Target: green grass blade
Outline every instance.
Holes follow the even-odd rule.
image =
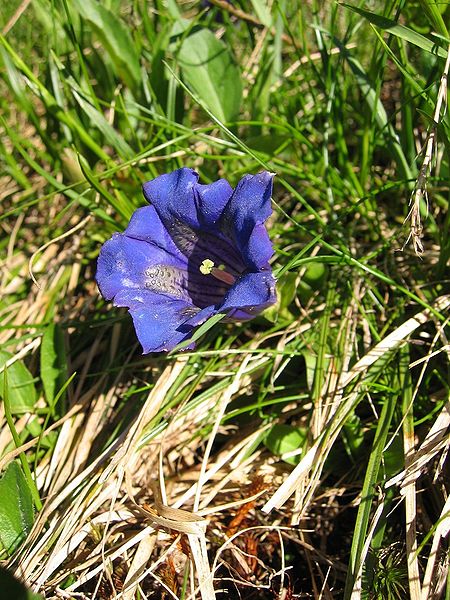
[[[371,23],[377,27],[414,45],[430,53],[438,55],[442,58],[446,58],[447,54],[445,50],[421,34],[409,28],[383,16],[366,10],[359,7],[343,3],[343,6],[361,15]],[[423,4],[429,5],[431,3],[426,0]]]
[[[366,542],[369,523],[375,500],[377,496],[376,488],[379,482],[379,473],[382,462],[384,449],[396,406],[398,395],[388,392],[385,397],[377,425],[374,438],[365,473],[364,481],[361,493],[361,502],[359,506],[354,530],[344,596],[346,600],[350,599],[361,565],[362,550]],[[396,384],[392,389],[399,389]]]

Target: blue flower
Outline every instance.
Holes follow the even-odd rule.
[[[180,342],[190,337],[194,329],[214,314],[223,313],[231,320],[244,320],[252,318],[276,301],[275,282],[269,263],[273,250],[265,225],[271,211],[272,174],[267,172],[244,176],[233,190],[226,180],[222,179],[208,185],[199,185],[197,172],[187,168],[181,168],[171,173],[162,175],[142,185],[144,196],[151,204],[135,211],[124,233],[116,233],[103,245],[98,259],[97,282],[103,297],[120,307],[127,307],[132,316],[137,336],[145,353],[171,350]]]

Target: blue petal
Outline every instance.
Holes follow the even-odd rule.
[[[223,179],[222,179],[207,185],[196,184],[197,213],[199,222],[203,227],[214,229],[219,221],[225,207],[232,196],[233,190],[228,182]]]
[[[178,285],[181,279],[183,284],[187,278],[187,265],[183,256],[178,257],[163,248],[147,242],[116,233],[102,247],[98,258],[96,279],[101,292],[105,299],[109,300],[122,290],[141,290],[158,288],[159,292],[175,298],[189,298],[185,285]]]
[[[199,325],[216,312],[213,305],[200,310],[192,306],[189,302],[172,299],[160,294],[148,290],[140,291],[125,290],[118,293],[113,301],[116,306],[127,307],[132,317],[137,336],[142,346],[144,355],[150,352],[170,351],[179,343],[190,337],[195,327]],[[188,349],[193,348],[195,344],[191,344]]]
[[[192,228],[199,228],[196,204],[194,200],[194,188],[198,181],[198,175],[194,170],[187,168],[181,168],[170,173],[161,175],[150,181],[143,184],[143,192],[145,197],[155,208],[162,221],[171,234],[172,226],[178,222],[187,225]]]
[[[240,277],[226,295],[223,302],[218,308],[218,312],[228,312],[230,317],[241,318],[237,312],[233,313],[228,311],[242,311],[248,315],[247,319],[256,315],[269,306],[276,302],[275,280],[271,273],[265,272],[260,272],[256,273],[249,273]]]
[[[176,223],[183,224],[195,230],[204,229],[214,229],[220,217],[232,194],[233,190],[227,181],[222,179],[207,185],[198,185],[198,175],[193,169],[181,168],[171,173],[165,174],[143,184],[143,192],[145,197],[156,209],[160,217],[170,232]]]
[[[157,212],[153,206],[146,206],[136,210],[131,217],[130,221],[124,233],[127,237],[147,242],[156,246],[164,250],[168,253],[181,260],[184,260],[182,255],[168,233]]]
[[[254,270],[266,270],[270,268],[268,262],[273,253],[273,247],[264,224],[271,214],[271,200],[273,173],[263,172],[256,175],[246,175],[239,182],[228,204],[223,213],[221,227],[224,232],[233,238],[243,257],[245,263]]]

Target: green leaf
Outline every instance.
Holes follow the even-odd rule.
[[[264,27],[272,27],[272,18],[270,10],[267,5],[265,1],[261,0],[251,0],[251,4],[258,19]]]
[[[0,589],[4,598],[8,598],[8,600],[43,600],[42,596],[34,593],[30,590],[26,588],[26,586],[5,569],[0,566]]]
[[[372,24],[387,32],[413,44],[432,54],[436,54],[445,59],[448,53],[442,48],[441,48],[424,36],[409,28],[383,16],[371,12],[352,5],[344,4],[342,5],[359,14],[368,20]]]
[[[264,441],[264,445],[274,454],[278,456],[297,450],[302,447],[306,439],[306,430],[285,424],[275,424],[270,430]],[[301,456],[300,454],[295,456],[284,458],[283,460],[288,463],[294,465],[298,464]]]
[[[252,149],[266,155],[266,158],[273,158],[281,146],[292,142],[292,138],[284,134],[279,134],[272,132],[271,134],[254,136],[247,139],[247,145]]]
[[[352,457],[358,457],[358,452],[364,442],[365,437],[364,433],[364,429],[362,425],[361,420],[357,414],[354,413],[349,415],[343,426],[343,430],[342,433],[344,444],[348,453]]]
[[[41,377],[46,398],[49,405],[52,406],[57,392],[65,383],[67,376],[67,366],[63,332],[60,327],[55,323],[51,323],[45,330],[42,340],[40,356],[40,367]]]
[[[405,467],[405,457],[402,436],[398,433],[394,438],[390,440],[388,448],[384,451],[383,458],[384,475],[385,479],[388,479],[399,473]]]
[[[441,3],[440,1],[436,2],[436,0],[418,0],[433,29],[439,34],[448,40],[449,34],[446,23],[445,22],[443,16],[445,12],[444,2]]]
[[[7,392],[12,414],[20,414],[28,412],[32,412],[36,401],[36,392],[33,377],[22,361],[18,360],[7,367],[7,377],[8,387]],[[6,351],[0,351],[0,370],[2,374],[0,377],[0,396],[3,400],[5,396],[3,368],[7,361],[14,357],[12,354]]]
[[[307,386],[309,390],[313,390],[315,371],[316,373],[317,357],[316,352],[312,350],[309,343],[308,343],[301,353],[304,359],[305,363],[305,371]]]
[[[134,151],[124,139],[108,121],[100,111],[96,109],[91,99],[71,75],[62,62],[55,53],[51,52],[49,59],[49,64],[53,66],[55,73],[55,77],[58,76],[70,88],[75,99],[88,117],[92,126],[97,128],[103,135],[107,143],[111,145],[123,158],[130,159],[134,157]],[[58,90],[58,85],[55,85],[55,89]],[[60,101],[59,105],[64,105]]]
[[[89,102],[83,98],[83,96],[73,89],[73,95],[80,106],[89,118],[91,123],[104,135],[106,142],[114,148],[122,158],[131,159],[135,153],[131,147],[118,132],[114,129],[100,112]]]
[[[314,288],[314,290],[318,290],[322,289],[326,279],[328,272],[327,266],[323,262],[315,261],[306,267],[304,274],[303,273],[302,279]]]
[[[24,82],[12,60],[4,48],[0,48],[0,57],[3,64],[4,73],[21,107],[28,113],[32,113],[32,106],[29,98],[26,92],[26,87]]]
[[[277,302],[272,306],[268,308],[263,312],[263,316],[272,323],[275,323],[279,317],[283,318],[285,315],[287,318],[291,315],[286,310],[295,298],[297,290],[297,273],[286,273],[280,280],[277,286]]]
[[[171,354],[176,352],[187,348],[192,343],[196,341],[201,337],[218,322],[223,319],[227,315],[219,313],[209,318],[206,322],[196,329],[190,338],[179,343],[170,353]]]
[[[365,466],[365,474],[364,481],[361,493],[361,501],[358,508],[352,543],[344,595],[345,600],[349,600],[356,579],[358,575],[363,547],[367,539],[367,533],[371,514],[373,514],[373,506],[376,496],[376,487],[379,482],[379,471],[382,463],[383,455],[387,437],[393,416],[396,408],[397,398],[394,394],[388,394],[382,408],[381,413],[377,421],[377,427],[367,466]]]
[[[129,31],[121,20],[117,17],[102,4],[94,0],[73,0],[73,4],[83,19],[89,23],[110,56],[113,63],[120,78],[132,89],[138,87],[140,83],[140,67],[139,60],[134,43]]]
[[[11,554],[29,533],[33,524],[34,518],[32,494],[29,488],[25,477],[18,463],[13,460],[8,466],[3,476],[0,480],[0,544],[4,550]]]
[[[179,63],[182,67],[183,77],[199,98],[214,115],[222,122],[232,121],[238,117],[242,96],[242,90],[241,75],[228,48],[220,41],[214,35],[210,30],[200,29],[187,36],[182,43],[178,56]]]
[[[345,57],[355,77],[357,83],[361,90],[363,97],[369,108],[375,115],[375,119],[380,131],[384,132],[386,142],[404,178],[409,181],[413,181],[413,176],[399,139],[397,134],[389,119],[385,109],[376,90],[373,86],[360,62],[349,52],[344,52]]]

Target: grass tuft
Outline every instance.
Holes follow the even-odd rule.
[[[43,598],[169,598],[210,600],[214,598],[384,598],[448,598],[449,436],[449,117],[446,111],[449,63],[448,6],[436,2],[351,4],[308,2],[170,2],[78,0],[12,0],[0,6],[0,228],[0,579],[5,568]],[[219,314],[196,331],[197,349],[142,356],[128,314],[102,301],[95,283],[96,258],[103,242],[126,226],[134,210],[143,205],[141,183],[182,166],[196,168],[204,184],[224,176],[234,186],[242,175],[266,169],[276,174],[270,230],[279,302],[250,323],[226,323]]]

